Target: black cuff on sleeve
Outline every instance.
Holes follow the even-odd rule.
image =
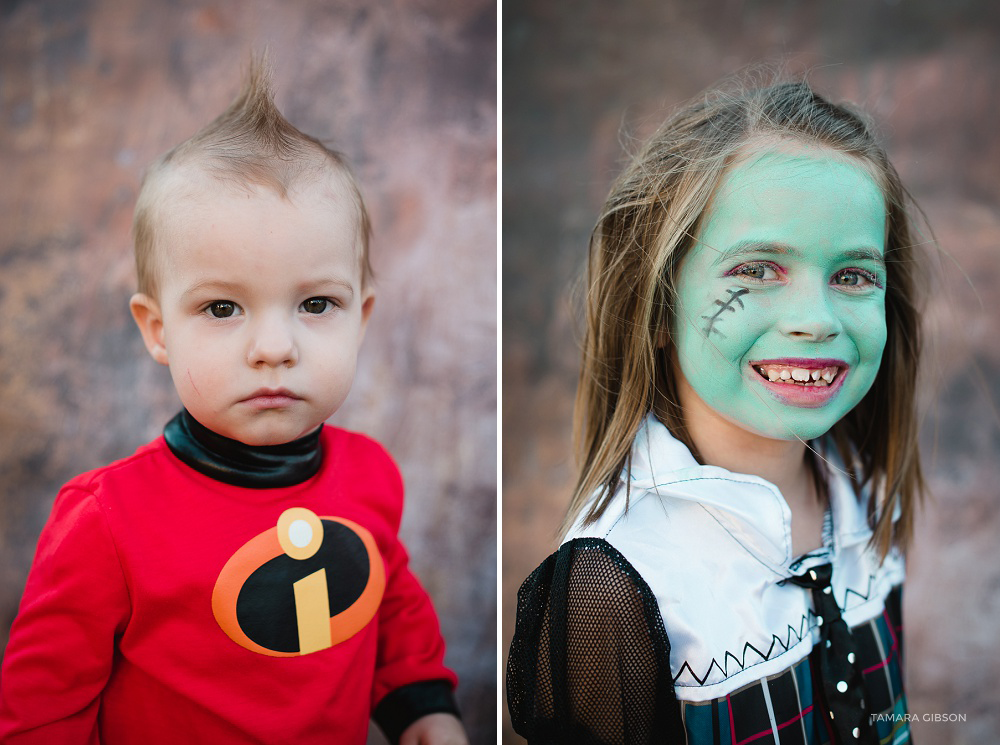
[[[396,745],[405,729],[419,718],[432,713],[449,713],[460,717],[450,683],[445,680],[433,680],[413,683],[405,685],[392,691],[383,698],[375,708],[372,717],[390,742]]]

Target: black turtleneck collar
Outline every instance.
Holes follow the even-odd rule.
[[[165,441],[171,451],[183,462],[201,473],[219,481],[236,486],[252,488],[271,488],[292,486],[306,481],[319,471],[322,461],[320,437],[322,426],[301,438],[288,443],[270,446],[251,446],[215,433],[197,422],[185,408],[167,424],[164,430]]]

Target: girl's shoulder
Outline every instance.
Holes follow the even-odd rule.
[[[673,688],[670,667],[670,647],[656,599],[643,577],[618,550],[602,538],[582,537],[566,541],[525,580],[518,593],[517,618],[507,663],[508,704],[514,729],[530,741],[587,743],[598,741],[593,733],[602,732],[601,742],[624,742],[637,735],[642,742],[671,733],[670,741],[682,738],[683,727]],[[596,697],[609,703],[596,707],[589,702]],[[611,706],[621,706],[621,712],[612,711]]]

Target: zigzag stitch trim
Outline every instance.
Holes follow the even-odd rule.
[[[685,670],[702,686],[710,676],[713,668],[717,668],[724,678],[732,677],[728,670],[730,660],[740,667],[737,672],[744,670],[753,665],[769,660],[774,652],[776,645],[780,646],[781,652],[785,652],[795,644],[800,643],[804,637],[816,624],[811,621],[816,616],[810,608],[801,619],[798,631],[789,624],[787,628],[787,635],[784,642],[777,634],[772,634],[771,644],[766,653],[761,652],[757,647],[750,642],[746,642],[743,649],[742,661],[731,652],[727,651],[724,656],[725,667],[721,666],[714,657],[703,677],[698,676],[687,661],[683,663],[678,674],[673,678],[675,685]],[[751,650],[761,658],[758,662],[747,664],[746,655]],[[796,642],[791,641],[794,635]]]
[[[730,660],[740,668],[732,674],[745,670],[748,666],[746,660],[747,652],[751,650],[761,658],[760,662],[751,663],[751,666],[770,659],[777,643],[783,653],[793,646],[792,636],[795,635],[795,643],[801,643],[805,632],[810,632],[816,624],[812,622],[816,615],[810,608],[801,620],[798,632],[789,624],[784,642],[776,634],[772,634],[771,644],[765,654],[749,641],[745,643],[741,660],[728,650],[724,654],[725,667],[719,664],[716,658],[713,658],[704,676],[698,676],[687,661],[682,664],[678,673],[673,679],[675,685],[686,670],[700,685],[704,685],[711,675],[713,668],[717,668],[725,680],[732,676],[728,671]],[[875,575],[869,573],[867,588],[863,594],[848,587],[845,593],[841,611],[848,611],[847,597],[852,594],[865,602],[870,598]],[[856,607],[859,602],[850,607]]]

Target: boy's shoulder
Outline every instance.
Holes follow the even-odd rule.
[[[359,454],[367,454],[374,458],[383,458],[391,461],[393,460],[386,447],[369,435],[355,431],[324,423],[321,436],[325,447],[333,451],[344,450]]]
[[[402,517],[405,487],[399,468],[385,447],[370,436],[330,425],[324,425],[322,433],[323,461],[319,479],[346,497],[348,502],[356,506],[363,505],[365,511],[379,514],[393,534],[398,533]]]
[[[397,472],[400,470],[392,456],[383,444],[368,435],[328,424],[324,424],[321,436],[323,444],[323,458],[342,463],[346,461],[369,467],[377,466]]]
[[[128,478],[134,473],[143,473],[149,470],[155,470],[162,467],[158,460],[169,453],[169,451],[162,435],[141,446],[132,454],[107,464],[84,472],[66,482],[64,490],[77,489],[87,491],[91,491],[97,487],[101,481],[107,478],[123,477]]]

